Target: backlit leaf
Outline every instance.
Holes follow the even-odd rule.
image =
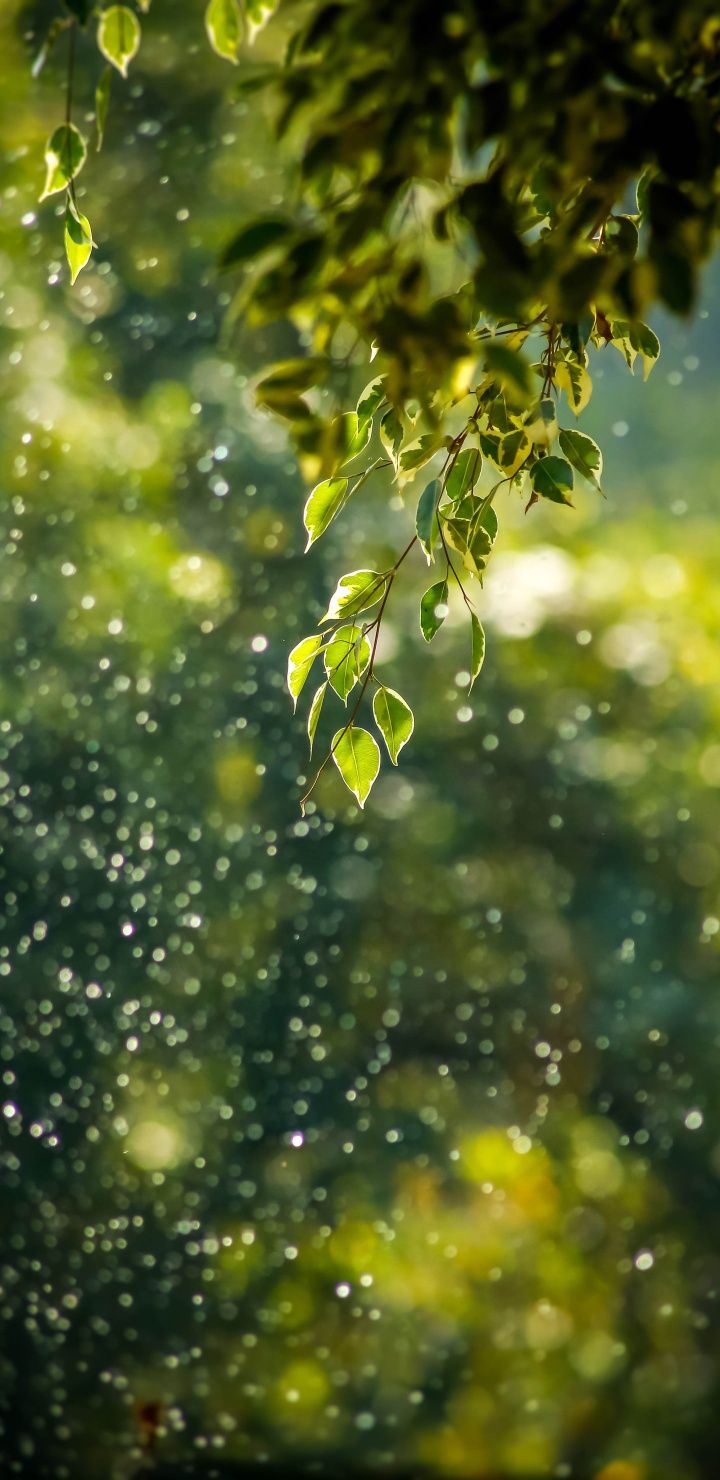
[[[646,381],[660,355],[660,343],[653,330],[643,323],[635,322],[630,325],[629,334],[633,347],[641,357],[643,362],[643,377]]]
[[[359,570],[342,576],[330,601],[329,607],[322,620],[324,622],[359,613],[378,602],[383,595],[388,579],[385,574],[372,570]]]
[[[326,680],[317,689],[313,697],[307,721],[307,731],[309,743],[309,752],[311,756],[316,732],[325,696],[327,691],[328,685]]]
[[[221,57],[235,64],[238,60],[238,53],[242,37],[242,20],[237,0],[209,0],[205,13],[205,27],[212,48]]]
[[[318,634],[314,634],[302,640],[294,647],[289,656],[287,670],[287,686],[294,702],[293,708],[297,708],[297,701],[315,660],[321,650],[324,638]]]
[[[138,52],[141,39],[141,31],[140,24],[133,10],[124,5],[114,5],[101,12],[97,34],[98,46],[103,55],[125,78],[130,63]]]
[[[251,44],[258,33],[265,25],[277,8],[279,0],[245,0],[244,11],[248,26],[248,39]]]
[[[40,201],[63,189],[76,177],[84,165],[87,154],[86,142],[79,130],[72,124],[62,124],[54,131],[47,143],[45,151],[46,179]]]
[[[79,273],[86,266],[95,245],[89,221],[69,200],[65,219],[64,238],[66,257],[70,268],[71,284],[74,284]]]
[[[305,505],[303,518],[308,537],[306,547],[306,552],[325,531],[344,505],[348,495],[348,479],[340,477],[324,480],[313,489]]]
[[[396,765],[400,751],[411,737],[414,729],[414,715],[405,700],[395,691],[382,685],[376,690],[373,700],[373,712],[376,724],[385,742],[392,763]]]
[[[360,427],[371,420],[386,397],[384,377],[379,377],[369,382],[361,394],[356,409]]]
[[[447,614],[448,585],[447,580],[443,580],[428,588],[421,599],[420,608],[420,623],[423,636],[427,642],[431,641],[444,621]]]
[[[480,621],[474,612],[471,615],[472,640],[471,661],[471,678],[468,692],[472,689],[474,683],[482,668],[485,655],[485,633]]]
[[[362,808],[376,778],[380,767],[380,753],[378,745],[370,733],[359,727],[351,726],[347,731],[337,731],[332,743],[332,751],[333,759],[343,780]]]
[[[370,645],[359,626],[352,624],[338,629],[324,650],[324,661],[325,671],[330,684],[344,702],[355,684],[367,668],[371,653]]]

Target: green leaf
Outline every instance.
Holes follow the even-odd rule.
[[[385,399],[386,395],[384,377],[379,377],[369,382],[361,394],[356,408],[359,426],[362,426],[371,421],[382,403]]]
[[[411,476],[431,459],[443,444],[436,433],[425,433],[415,440],[402,450],[399,456],[399,471],[406,477]]]
[[[331,425],[331,441],[334,446],[339,466],[351,461],[366,447],[370,437],[371,425],[369,421],[365,421],[360,425],[358,414],[354,412],[348,412],[335,419]]]
[[[614,318],[609,321],[612,335],[611,344],[623,357],[632,373],[635,360],[637,356],[637,351],[632,341],[631,328],[628,321],[620,318]]]
[[[79,130],[72,124],[62,124],[54,131],[46,145],[45,154],[46,176],[44,188],[40,197],[41,201],[63,189],[78,175],[86,160],[87,150],[85,141]]]
[[[312,491],[305,505],[303,519],[308,536],[306,547],[306,553],[311,546],[325,531],[347,501],[348,493],[348,478],[337,477],[322,481]]]
[[[394,408],[390,408],[383,417],[380,426],[380,438],[387,455],[397,470],[399,450],[404,436],[404,430],[401,422]]]
[[[345,701],[355,684],[368,666],[371,654],[370,645],[359,626],[353,624],[339,629],[325,648],[323,660],[327,677],[331,685],[340,698]]]
[[[384,593],[388,578],[385,574],[372,570],[359,570],[343,575],[338,583],[322,622],[334,620],[340,617],[357,614],[378,602]]]
[[[537,384],[530,365],[520,353],[499,342],[492,341],[483,345],[483,355],[486,366],[504,390],[512,404],[519,406],[527,406],[537,392],[536,388]]]
[[[527,458],[531,450],[531,442],[523,429],[516,429],[500,437],[495,460],[500,470],[511,476],[520,468]]]
[[[599,490],[603,464],[603,456],[600,448],[590,436],[577,430],[560,429],[559,444],[565,456],[577,471]]]
[[[554,377],[556,385],[565,392],[571,409],[578,415],[586,407],[592,392],[592,380],[586,368],[575,361],[568,360],[560,363],[556,366]]]
[[[419,541],[427,559],[428,565],[432,563],[432,549],[439,532],[438,519],[438,507],[442,492],[442,485],[440,480],[436,478],[427,485],[419,499],[416,512],[416,531]]]
[[[327,368],[324,362],[314,357],[302,357],[296,359],[280,362],[256,385],[255,392],[256,398],[260,403],[269,405],[274,409],[285,398],[290,399],[318,384],[327,372]]]
[[[212,48],[222,58],[237,65],[239,48],[242,38],[242,23],[239,6],[236,0],[209,0],[205,13],[205,27]]]
[[[498,521],[497,516],[492,504],[487,504],[482,509],[478,521],[478,523],[487,533],[492,545],[497,537],[498,529]]]
[[[275,217],[267,217],[252,222],[237,233],[224,248],[219,259],[219,265],[222,270],[229,270],[254,259],[276,246],[290,234],[293,228],[289,222]]]
[[[531,470],[532,485],[535,492],[542,497],[561,504],[571,505],[571,500],[568,495],[572,491],[574,484],[573,472],[569,463],[558,456],[550,455],[538,461]]]
[[[385,742],[392,763],[396,765],[400,751],[411,737],[414,729],[414,715],[405,700],[395,691],[381,684],[375,693],[373,700],[373,714],[379,730]]]
[[[446,579],[429,587],[421,599],[420,608],[420,623],[423,636],[427,642],[431,641],[443,623],[447,614],[448,583]]]
[[[316,732],[324,700],[327,690],[328,684],[326,679],[318,688],[314,694],[307,720],[307,731],[309,743],[309,752],[311,757]]]
[[[462,450],[455,460],[447,477],[445,485],[445,491],[448,497],[453,503],[457,503],[466,493],[474,487],[482,467],[482,457],[480,451],[475,448]]]
[[[445,523],[446,539],[461,556],[468,571],[482,581],[483,574],[492,546],[492,540],[480,516],[472,519],[448,519]]]
[[[244,9],[248,27],[248,39],[251,44],[260,30],[264,27],[277,8],[279,0],[245,0]]]
[[[660,354],[660,342],[652,329],[644,323],[634,322],[629,327],[630,340],[633,347],[641,356],[643,363],[643,379],[647,380]]]
[[[103,71],[98,82],[95,93],[95,112],[96,148],[97,152],[102,148],[110,99],[112,68],[108,65]]]
[[[140,24],[134,12],[129,7],[122,5],[114,5],[101,12],[98,29],[98,47],[107,60],[126,78],[129,63],[138,53],[141,37]]]
[[[332,752],[333,758],[343,780],[362,808],[376,778],[380,767],[380,753],[378,745],[370,733],[359,727],[352,726],[345,731],[337,731],[332,743]]]
[[[482,668],[485,655],[485,633],[480,621],[474,612],[471,615],[472,641],[471,668],[471,678],[468,693],[472,690],[474,683]]]
[[[302,640],[294,647],[289,656],[287,670],[287,687],[294,701],[293,706],[296,710],[297,701],[311,670],[312,666],[322,647],[324,639],[321,634],[314,634]]]
[[[64,238],[66,257],[70,268],[71,284],[74,284],[79,273],[86,266],[95,245],[89,221],[69,200],[65,219]]]

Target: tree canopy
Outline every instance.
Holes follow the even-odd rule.
[[[239,67],[240,88],[272,90],[278,139],[287,139],[296,162],[291,189],[280,207],[229,233],[218,267],[241,276],[230,313],[252,323],[289,321],[296,330],[296,354],[273,365],[257,385],[258,403],[287,422],[310,490],[303,514],[309,549],[372,477],[385,476],[408,507],[408,541],[389,564],[342,573],[317,630],[292,648],[287,683],[295,704],[318,661],[324,671],[306,720],[311,751],[325,697],[333,692],[347,708],[319,770],[332,758],[361,807],[381,767],[378,743],[357,719],[370,712],[393,765],[413,732],[413,716],[404,698],[377,675],[382,621],[405,559],[418,548],[432,570],[418,613],[423,637],[432,642],[455,589],[468,610],[470,688],[481,670],[486,646],[478,598],[508,491],[532,506],[541,500],[572,506],[575,484],[600,490],[604,456],[596,441],[576,424],[591,395],[594,353],[612,347],[647,376],[659,355],[659,341],[646,320],[656,302],[680,314],[694,307],[700,267],[715,237],[720,156],[720,22],[709,0],[681,4],[620,0],[508,0],[488,8],[463,0],[446,7],[427,0],[336,0],[299,6],[288,0],[209,0],[204,25],[214,51]],[[69,33],[65,116],[47,141],[44,198],[65,195],[65,251],[73,280],[88,262],[94,245],[90,221],[78,201],[93,197],[87,140],[74,118],[73,72],[78,29],[87,29],[104,61],[95,96],[95,143],[101,147],[114,71],[126,76],[138,52],[150,0],[93,9],[86,0],[64,0],[64,13],[54,19],[36,65],[64,32]],[[269,20],[277,30],[276,65],[254,65],[249,45]]]

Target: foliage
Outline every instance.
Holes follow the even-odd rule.
[[[0,870],[2,1018],[0,1471],[32,1480],[121,1480],[141,1465],[139,1411],[158,1405],[158,1463],[197,1474],[268,1456],[282,1467],[417,1471],[492,1479],[566,1472],[579,1480],[704,1480],[715,1473],[720,1432],[718,1249],[720,750],[718,744],[717,273],[693,329],[663,327],[664,362],[649,395],[610,349],[580,427],[604,446],[607,501],[576,495],[577,513],[543,498],[528,521],[508,498],[481,600],[490,656],[469,699],[470,617],[453,589],[438,637],[425,644],[416,603],[434,576],[418,547],[403,565],[383,620],[381,673],[412,702],[417,730],[393,768],[367,704],[358,723],[377,737],[384,764],[362,812],[331,762],[300,820],[293,802],[307,701],[327,682],[314,745],[321,760],[344,712],[319,658],[289,721],[282,658],[325,613],[342,571],[387,570],[414,532],[414,516],[375,474],[304,558],[301,484],[279,424],[253,404],[263,365],[298,357],[288,325],[227,324],[232,280],[215,274],[232,210],[238,231],[289,197],[296,161],[271,143],[271,95],[241,92],[245,61],[225,66],[203,42],[201,6],[152,7],[126,88],[116,73],[101,160],[91,148],[75,189],[101,246],[71,289],[62,263],[63,193],[37,207],[45,138],[55,129],[63,40],[36,85],[22,47],[27,20],[54,7],[0,6],[7,98],[0,126],[8,176],[0,233],[3,353],[0,451],[5,653],[2,675]],[[89,110],[99,69],[93,29],[78,40],[76,94]],[[266,28],[256,66],[273,65],[273,27]]]
[[[709,249],[715,225],[720,105],[716,83],[720,27],[708,0],[677,4],[596,0],[545,7],[532,0],[495,6],[489,15],[463,0],[450,10],[419,0],[315,3],[299,12],[289,1],[280,11],[290,28],[284,63],[258,82],[275,90],[278,132],[298,153],[298,211],[245,223],[223,251],[224,266],[249,269],[234,310],[257,321],[294,320],[312,352],[275,368],[258,386],[259,403],[286,420],[312,488],[304,513],[310,548],[372,474],[387,467],[403,498],[417,504],[416,540],[440,574],[421,603],[421,627],[428,641],[435,634],[432,591],[451,582],[467,607],[477,648],[477,616],[467,583],[481,585],[497,532],[495,505],[499,490],[516,490],[532,505],[542,499],[571,506],[576,474],[599,490],[603,456],[591,437],[557,421],[560,397],[578,415],[591,397],[591,352],[610,344],[649,373],[660,351],[656,335],[642,320],[655,300],[683,313],[694,302],[699,264]],[[94,246],[90,225],[77,208],[74,183],[87,147],[71,118],[75,32],[92,17],[71,2],[66,120],[48,143],[46,195],[65,187],[68,197],[66,244],[73,280]],[[218,56],[237,63],[244,29],[253,40],[275,5],[209,0],[206,31]],[[113,5],[98,13],[98,50],[124,77],[140,46],[140,21],[131,6]],[[342,733],[351,735],[362,700],[377,680],[376,643],[389,595],[409,547],[385,571],[357,640],[373,639],[369,664],[352,668],[358,693]],[[378,373],[360,397],[356,411],[326,416],[317,389],[327,383],[342,405],[343,367],[371,359]],[[107,79],[99,82],[96,141],[101,144],[107,106]],[[433,476],[418,496],[423,469]],[[55,20],[45,50],[63,23]],[[335,639],[331,629],[317,656]]]

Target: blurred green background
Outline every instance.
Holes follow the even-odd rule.
[[[115,80],[105,152],[88,160],[77,191],[100,248],[70,291],[55,201],[38,208],[44,140],[61,116],[65,40],[36,82],[29,64],[54,5],[4,4],[0,18],[4,173],[0,235],[2,594],[0,1040],[3,1122],[0,1221],[2,1475],[124,1480],[142,1452],[142,1405],[159,1405],[161,1458],[354,1459],[369,1466],[422,1465],[447,1476],[689,1480],[711,1473],[720,1438],[717,1301],[720,1278],[720,1000],[720,585],[717,270],[695,324],[659,323],[664,353],[648,388],[634,381],[613,349],[597,357],[598,383],[585,423],[607,449],[607,500],[583,493],[574,512],[543,506],[526,519],[509,496],[481,607],[489,638],[485,672],[467,702],[468,634],[459,609],[427,650],[415,617],[423,562],[409,572],[383,638],[388,672],[417,710],[417,730],[398,770],[383,774],[363,815],[329,773],[305,822],[296,806],[307,747],[283,689],[287,651],[318,617],[335,574],[398,549],[413,516],[380,485],[350,508],[318,551],[302,557],[302,485],[281,426],[255,409],[251,385],[267,358],[295,350],[291,329],[251,330],[228,315],[232,287],[214,268],[218,248],[244,219],[282,203],[288,186],[263,94],[246,95],[204,42],[201,4],[154,4],[128,85]],[[76,119],[90,115],[99,59],[90,41],[80,47]],[[251,60],[262,64],[277,43],[262,34]]]

